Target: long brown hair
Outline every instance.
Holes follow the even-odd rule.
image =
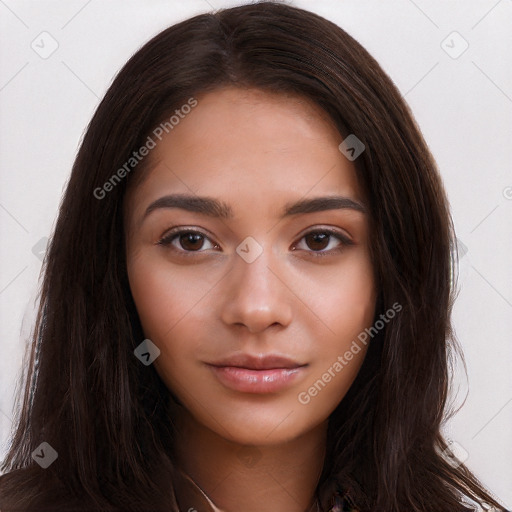
[[[346,491],[359,510],[377,512],[463,511],[461,496],[501,508],[464,465],[453,467],[438,453],[448,447],[439,431],[446,412],[450,358],[456,346],[450,319],[454,295],[453,278],[456,262],[453,228],[446,196],[433,158],[398,90],[372,57],[346,32],[327,20],[308,11],[273,2],[261,2],[194,17],[164,30],[141,48],[121,70],[98,107],[84,137],[70,177],[44,263],[44,274],[24,393],[10,449],[4,462],[0,501],[1,510],[178,510],[173,491],[173,413],[171,396],[152,366],[142,366],[132,353],[144,338],[130,291],[126,271],[122,205],[127,184],[145,172],[144,159],[109,187],[105,186],[161,122],[189,100],[226,85],[257,88],[274,93],[297,94],[315,101],[333,119],[343,138],[354,133],[366,148],[354,163],[370,209],[371,252],[379,293],[377,317],[397,302],[403,310],[373,340],[355,382],[329,420],[327,456],[319,488],[333,483]],[[39,468],[30,455],[41,442],[47,442],[58,452],[58,460],[47,469]]]

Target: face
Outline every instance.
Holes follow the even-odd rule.
[[[375,311],[376,291],[369,253],[368,218],[353,165],[338,150],[342,138],[319,108],[307,100],[252,90],[224,88],[197,98],[199,103],[151,150],[151,165],[141,183],[129,189],[124,202],[128,277],[144,333],[161,351],[153,364],[163,381],[188,411],[195,424],[229,440],[245,444],[268,445],[290,441],[324,424],[351,386],[366,354],[365,344],[353,351],[358,335],[372,324]]]

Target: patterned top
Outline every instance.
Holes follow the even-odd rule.
[[[190,476],[178,470],[177,475],[177,493],[176,498],[179,506],[180,512],[224,512],[215,505],[201,488],[194,482]],[[358,512],[347,495],[337,491],[332,497],[329,512]],[[316,500],[312,505],[308,512],[322,512],[319,504]]]

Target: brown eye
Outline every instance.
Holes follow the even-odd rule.
[[[182,248],[186,250],[191,251],[201,249],[204,243],[204,238],[201,234],[193,232],[189,232],[187,233],[179,235],[179,243]]]
[[[330,234],[322,232],[314,232],[309,234],[304,237],[309,248],[316,251],[324,250],[328,246],[331,236]]]
[[[203,252],[207,249],[215,249],[219,246],[210,241],[209,237],[199,231],[189,230],[180,230],[173,230],[159,240],[156,244],[168,247],[179,253],[180,252],[184,254],[197,252],[198,253]],[[211,247],[205,246],[205,243],[209,243]]]
[[[328,256],[343,251],[346,247],[354,244],[349,238],[336,230],[326,229],[316,229],[318,230],[311,231],[302,237],[296,247],[305,251],[314,256]],[[305,248],[300,246],[303,240],[304,242]]]

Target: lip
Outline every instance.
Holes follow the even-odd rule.
[[[248,393],[275,393],[291,385],[304,371],[307,364],[302,364],[289,358],[274,354],[254,356],[247,354],[237,354],[212,363],[207,363],[213,373],[224,386],[236,391]]]

